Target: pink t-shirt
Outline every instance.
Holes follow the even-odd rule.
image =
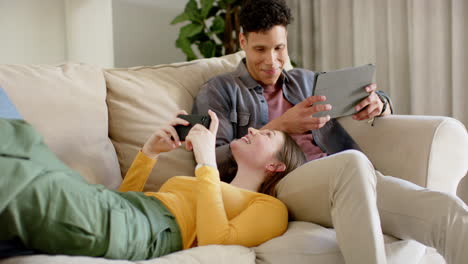
[[[264,89],[264,96],[267,101],[268,105],[269,115],[269,120],[272,120],[280,116],[289,109],[293,107],[293,106],[283,95],[282,89],[278,89],[273,87],[271,88]],[[312,143],[313,137],[311,133],[307,133],[303,134],[293,134],[291,135],[296,142],[301,148],[305,154],[308,161],[314,160],[320,158],[327,156],[320,148]]]

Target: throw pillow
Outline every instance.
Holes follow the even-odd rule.
[[[102,68],[95,66],[83,64],[70,63],[56,66],[48,65],[0,65],[0,85],[17,108],[23,118],[36,129],[43,137],[46,144],[67,166],[80,173],[88,182],[102,184],[110,188],[117,188],[121,181],[120,170],[115,150],[108,136],[108,115],[106,101],[106,88]]]
[[[20,115],[15,106],[6,93],[3,88],[0,87],[0,118],[15,119],[22,119],[21,115]]]

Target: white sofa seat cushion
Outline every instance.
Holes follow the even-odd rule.
[[[58,255],[54,256],[50,255],[42,255],[24,256],[11,258],[0,261],[0,264],[36,264],[40,263],[55,264],[133,264],[168,264],[179,263],[202,264],[255,264],[255,253],[252,249],[240,246],[231,245],[233,246],[210,245],[206,246],[197,247],[186,250],[176,252],[162,257],[149,260],[132,262],[124,260],[113,260],[101,258],[77,256],[72,256]]]
[[[279,264],[287,263],[291,264],[298,263],[343,264],[345,263],[337,243],[335,229],[329,229],[313,223],[297,221],[289,222],[288,230],[281,236],[268,241],[259,246],[254,248],[258,264]],[[426,255],[431,253],[431,258],[435,258],[440,263],[441,256],[433,251],[426,251],[426,246],[412,240],[399,240],[389,236],[385,236],[385,247],[388,264],[415,263],[430,263],[428,262],[421,262],[423,258],[430,259]],[[356,243],[359,243],[359,237],[356,237]]]
[[[108,136],[108,121],[106,100],[106,88],[102,69],[95,66],[80,64],[66,64],[58,66],[38,65],[0,65],[0,85],[11,99],[24,119],[30,123],[43,135],[45,142],[58,157],[67,165],[77,171],[91,183],[98,183],[103,184],[110,188],[117,188],[121,181],[120,170],[115,150]]]

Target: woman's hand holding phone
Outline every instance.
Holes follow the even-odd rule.
[[[181,144],[179,137],[174,127],[177,125],[181,125],[188,126],[189,122],[176,116],[183,114],[187,115],[187,112],[183,110],[176,112],[175,118],[166,125],[159,127],[150,137],[143,146],[142,151],[144,154],[151,158],[156,158],[158,154],[170,151],[180,146]]]
[[[200,124],[197,124],[192,127],[185,139],[186,145],[186,149],[194,151],[195,158],[198,164],[209,164],[216,167],[215,149],[216,135],[218,127],[218,119],[216,115],[213,111],[209,110],[208,114],[210,115],[211,119],[210,127],[207,128]],[[177,116],[182,115],[187,115],[187,111],[181,110],[176,113],[174,119],[167,124],[160,127],[153,133],[145,143],[141,151],[147,156],[151,158],[156,158],[161,153],[168,152],[180,146],[181,145],[181,141],[175,127],[179,125],[185,126],[189,126],[190,122]]]
[[[216,136],[218,128],[218,119],[216,115],[213,111],[209,110],[208,113],[211,117],[211,121],[209,129],[200,124],[196,124],[190,131],[187,136],[185,141],[187,150],[193,150],[194,152],[195,158],[198,164],[208,164],[211,166],[216,167],[216,155],[215,150]]]

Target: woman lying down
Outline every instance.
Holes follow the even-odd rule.
[[[232,153],[238,165],[238,172],[231,185],[221,182],[215,159],[215,144],[218,121],[215,112],[209,111],[212,121],[209,129],[197,124],[190,130],[185,142],[188,150],[193,150],[198,165],[195,170],[196,177],[174,176],[162,186],[159,192],[142,192],[146,181],[160,153],[171,151],[181,145],[174,125],[188,125],[187,121],[177,118],[156,130],[137,155],[118,191],[110,190],[101,185],[89,184],[78,174],[65,166],[44,145],[41,138],[30,125],[20,120],[0,119],[1,137],[0,141],[9,142],[2,151],[8,154],[0,157],[1,176],[0,181],[0,241],[19,240],[27,248],[41,253],[95,256],[116,259],[141,260],[153,258],[199,245],[220,244],[233,244],[253,247],[284,233],[288,224],[288,212],[284,204],[272,196],[277,182],[288,173],[306,162],[302,151],[288,135],[279,131],[250,129],[247,136],[231,143]]]

